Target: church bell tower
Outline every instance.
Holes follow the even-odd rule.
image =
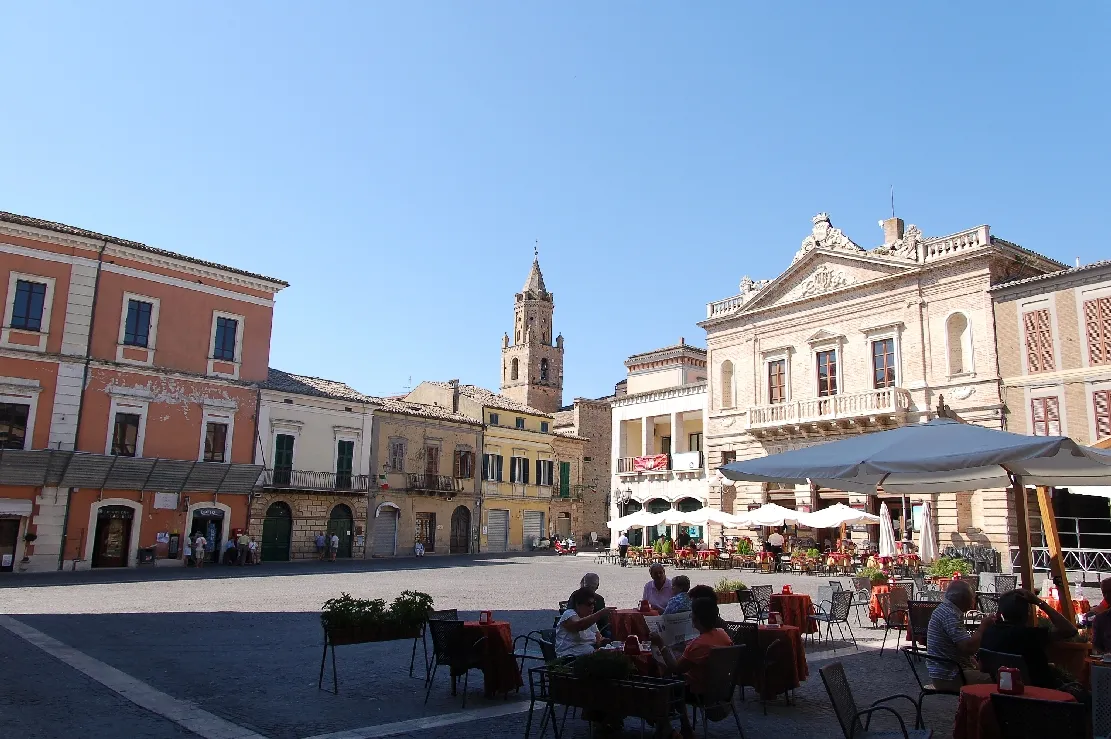
[[[554,414],[562,405],[563,367],[563,339],[561,335],[553,337],[554,295],[546,289],[537,253],[522,291],[515,295],[513,333],[503,335],[501,394],[544,412]]]

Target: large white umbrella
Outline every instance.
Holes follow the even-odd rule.
[[[786,508],[773,503],[767,503],[759,508],[739,514],[740,525],[771,527],[778,527],[787,524],[797,523],[802,515],[798,511]]]
[[[611,530],[619,532],[627,530],[631,528],[637,528],[655,526],[661,523],[665,514],[653,514],[644,510],[640,510],[628,515],[609,521],[608,525]],[[612,540],[616,540],[615,536]]]
[[[1102,497],[1111,498],[1111,486],[1070,486],[1068,489],[1070,493]]]
[[[799,514],[799,523],[814,529],[831,528],[836,528],[842,525],[869,524],[877,524],[880,520],[879,516],[855,509],[841,503],[807,514]]]
[[[732,527],[743,525],[744,521],[738,517],[711,507],[704,507],[694,511],[686,512],[674,510],[665,512],[663,523],[668,524],[703,526],[710,524],[717,524]]]
[[[879,517],[880,522],[879,548],[878,553],[880,557],[894,557],[896,553],[895,538],[893,524],[889,509],[886,503],[881,504]]]
[[[935,560],[938,556],[937,539],[937,532],[933,517],[932,503],[927,501],[923,504],[922,513],[922,527],[919,533],[918,554],[923,563],[927,564]]]

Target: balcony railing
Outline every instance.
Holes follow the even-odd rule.
[[[666,454],[646,455],[618,458],[618,474],[630,474],[660,472],[665,472],[671,470],[671,455]]]
[[[366,475],[354,475],[350,473],[320,472],[277,468],[264,470],[258,483],[260,487],[317,491],[341,491],[364,492],[369,491],[371,478]]]
[[[755,429],[825,421],[836,421],[906,413],[909,407],[911,395],[903,388],[885,388],[878,390],[791,401],[777,404],[751,407],[749,411],[749,426]]]
[[[417,474],[411,473],[407,475],[407,489],[426,492],[455,494],[462,491],[462,479],[442,475],[428,474]]]

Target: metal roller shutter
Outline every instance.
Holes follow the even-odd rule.
[[[390,508],[382,508],[375,519],[374,530],[374,537],[373,556],[393,556],[395,552],[395,546],[397,526],[397,510]]]
[[[540,511],[535,511],[527,510],[523,512],[523,549],[528,550],[533,549],[537,540],[541,539],[543,532],[544,514]]]
[[[509,510],[489,509],[488,514],[487,539],[487,551],[494,552],[505,552],[507,547],[509,520]]]

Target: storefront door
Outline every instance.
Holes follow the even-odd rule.
[[[327,535],[329,542],[334,533],[339,539],[336,555],[339,558],[350,558],[352,554],[353,515],[351,510],[347,505],[339,504],[332,508],[328,525]]]
[[[129,551],[134,512],[129,506],[108,506],[100,508],[98,514],[91,567],[124,567],[128,565]]]
[[[417,512],[415,515],[415,542],[420,542],[423,546],[426,552],[434,552],[436,540],[436,517],[434,512]]]
[[[469,508],[465,506],[458,506],[452,513],[449,551],[453,554],[464,554],[469,552],[470,531],[471,527],[470,523],[471,517]]]
[[[206,546],[205,563],[220,563],[224,549],[224,543],[221,539],[223,528],[224,511],[218,507],[194,509],[190,534],[202,534],[206,540]]]
[[[14,568],[16,547],[17,543],[20,518],[0,518],[0,572],[12,572]]]
[[[290,544],[292,528],[292,512],[289,506],[283,502],[274,502],[268,508],[264,519],[261,545],[263,561],[288,561],[290,557]]]

